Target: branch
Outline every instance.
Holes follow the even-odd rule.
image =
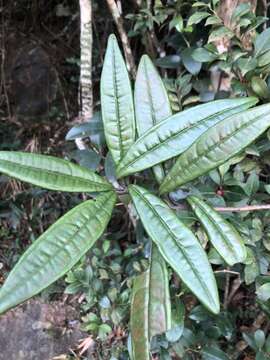
[[[78,100],[80,108],[80,112],[78,117],[79,121],[77,122],[84,122],[86,118],[91,118],[93,115],[93,98],[92,75],[92,45],[93,41],[92,26],[92,4],[91,0],[80,0],[80,43],[81,53],[80,78],[79,93]],[[84,150],[87,148],[82,138],[79,138],[75,140],[76,145],[79,150]]]
[[[240,207],[214,207],[215,210],[219,212],[246,212],[253,211],[270,210],[270,204],[265,204],[261,205],[252,205]],[[169,206],[174,209],[181,210],[185,210],[190,209],[185,205],[177,205],[175,206],[170,204]]]
[[[123,48],[125,54],[125,58],[127,63],[127,67],[133,78],[135,79],[136,73],[136,68],[135,63],[131,49],[128,37],[124,28],[123,21],[118,7],[115,1],[113,0],[106,0],[111,13],[115,23],[122,42]]]
[[[80,99],[82,122],[86,117],[91,118],[93,115],[93,99],[92,76],[92,45],[93,41],[92,26],[92,5],[91,0],[80,0],[80,19],[81,23],[80,44],[81,51],[80,84]]]

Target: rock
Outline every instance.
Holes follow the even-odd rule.
[[[13,62],[10,76],[11,78],[11,97],[14,102],[14,112],[18,118],[24,118],[43,117],[47,115],[49,111],[53,101],[56,97],[57,91],[57,78],[55,70],[51,64],[47,53],[38,45],[30,43],[23,46],[17,51]]]
[[[38,300],[32,300],[0,317],[0,360],[49,360],[62,354],[67,354],[69,350],[77,347],[79,340],[87,336],[79,330],[80,323],[78,322],[79,315],[73,307],[59,302],[55,302],[48,304],[42,302]]]

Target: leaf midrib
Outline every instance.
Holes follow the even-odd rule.
[[[80,231],[87,227],[87,224],[89,220],[89,216],[83,223],[83,225],[78,228],[69,238],[70,239],[76,237]],[[28,271],[29,279],[31,276],[31,281],[33,277],[34,277],[41,274],[39,273],[42,271],[36,272],[38,271],[34,270],[29,273]],[[7,296],[14,290],[14,286],[17,288],[18,286],[19,285],[15,285],[11,287],[6,291],[5,291],[4,287],[3,289],[5,296]],[[64,269],[58,277],[57,275],[57,279],[63,276],[68,270]],[[56,250],[51,257],[49,261],[51,262],[51,260],[54,256],[55,254],[59,253],[59,249],[56,249]],[[103,200],[102,204],[106,203],[108,200],[108,198],[105,198],[105,200]],[[30,281],[28,280],[26,279],[23,285],[24,286]],[[40,287],[37,291],[36,293],[40,291],[40,289],[42,289],[45,287]],[[66,249],[66,245],[64,249],[63,247],[60,252],[62,252]],[[28,254],[30,256],[34,253],[32,252]],[[106,214],[107,210],[104,209],[103,210]],[[98,206],[95,202],[95,208]],[[93,237],[92,236],[91,242],[93,241]],[[105,225],[104,228],[106,226],[106,222],[105,221]],[[98,238],[101,235],[98,235],[97,240]],[[44,271],[44,268],[40,269]],[[109,220],[109,216],[107,220],[108,221]],[[84,250],[83,254],[84,252],[88,250]],[[46,231],[45,233],[42,235],[45,235]],[[67,246],[68,240],[66,244]],[[37,249],[33,249],[33,251],[35,250]],[[70,268],[74,266],[72,264],[72,266]],[[88,240],[90,237],[89,235]],[[90,212],[93,213],[93,211]],[[39,245],[38,243],[37,246]],[[81,254],[80,257],[82,256]]]
[[[153,152],[159,147],[163,146],[168,142],[175,139],[176,137],[181,136],[191,129],[193,129],[201,125],[202,125],[203,122],[209,121],[214,118],[212,117],[218,116],[222,114],[226,111],[228,111],[228,109],[227,109],[216,113],[212,115],[205,119],[205,118],[191,125],[184,128],[178,132],[167,138],[163,141],[161,141],[149,149],[147,149],[147,151],[142,153],[137,157],[133,160],[127,163],[123,163],[125,164],[119,168],[121,170],[126,167],[129,167],[140,160],[140,159],[146,155],[148,156]],[[149,134],[154,131],[153,129],[149,129],[149,131],[142,136],[145,136]],[[142,142],[141,138],[139,138],[137,142],[137,143]],[[232,109],[243,106],[243,105],[239,106],[239,105]],[[162,122],[157,124],[158,125],[162,126]],[[135,141],[134,146],[137,145]],[[171,157],[174,157],[178,155],[175,155]],[[221,120],[222,122],[225,118]],[[161,162],[165,161],[167,160],[163,160]],[[228,117],[230,116],[229,114]]]
[[[165,292],[164,296],[162,299],[162,307],[165,311],[165,323],[166,331],[168,328],[168,321],[169,315],[168,317],[167,300],[167,292]],[[151,293],[150,289],[151,285],[150,283],[152,271],[152,253],[151,256],[151,265],[149,268],[149,297],[148,316],[148,323],[149,321],[149,317],[151,302]],[[166,266],[166,264],[160,264],[160,262],[158,262],[162,272],[163,277],[164,279],[166,275],[164,271],[164,266]],[[150,326],[148,326],[148,333],[149,341],[151,340],[150,337]],[[157,251],[159,251],[158,247],[153,241],[152,246],[153,248],[153,245],[157,247]],[[165,288],[167,284],[165,282],[164,287]],[[162,257],[161,261],[165,261]]]
[[[180,247],[173,233],[164,220],[160,217],[158,213],[146,198],[139,192],[135,189],[133,187],[133,189],[137,194],[144,202],[157,217],[159,220],[160,218],[161,223],[163,226],[167,231],[172,238],[174,242],[182,253],[183,255],[190,267],[193,271],[197,278],[198,279],[202,281],[200,283],[204,285],[202,287],[209,298],[213,304],[213,299],[207,287],[204,282],[200,277],[200,275],[196,268],[195,268],[190,264],[192,264],[189,259],[184,248],[183,250],[183,247]],[[184,279],[181,280],[185,283]],[[216,305],[215,303],[214,301],[214,305]],[[179,221],[179,219],[176,220]],[[186,285],[189,287],[187,284]]]
[[[220,148],[220,145],[224,144],[225,142],[242,130],[250,126],[251,125],[255,125],[257,121],[261,120],[267,113],[264,113],[256,118],[255,122],[253,117],[249,122],[244,124],[238,129],[237,129],[226,136],[221,140],[217,142],[216,142],[208,148],[206,150],[203,154],[200,154],[196,157],[192,159],[192,166],[196,165],[201,159],[205,157],[215,148]],[[179,157],[173,168],[172,171],[174,168],[178,170],[178,164],[180,163],[181,165],[181,157]],[[190,160],[186,165],[185,163],[185,168],[188,169],[188,165],[190,164]],[[237,152],[232,155],[233,156],[239,152],[244,148],[240,148]],[[194,146],[194,142],[187,150],[188,151]],[[224,159],[224,162],[230,158],[231,157]],[[181,175],[177,176],[176,177],[181,179]],[[223,162],[223,160],[219,160],[218,163],[221,161]],[[183,153],[184,156],[187,153]],[[170,179],[168,183],[172,181]],[[170,178],[172,177],[169,173],[170,177]],[[205,136],[205,132],[203,135]],[[185,171],[183,168],[183,172]]]
[[[216,223],[212,216],[207,212],[206,211],[201,205],[202,204],[197,203],[196,200],[192,203],[195,205],[200,209],[203,213],[212,223],[214,227],[217,231],[219,234],[223,239],[226,244],[227,250],[229,250],[233,256],[235,260],[237,260],[237,256],[235,256],[234,249],[231,243],[227,240],[225,235],[223,234],[222,230]],[[192,199],[191,201],[193,201]]]
[[[118,134],[119,143],[120,157],[120,161],[123,157],[124,153],[123,146],[122,131],[120,117],[120,113],[118,99],[118,89],[116,76],[116,63],[115,59],[116,55],[115,48],[115,43],[112,47],[113,56],[112,56],[113,76],[113,84],[115,95],[115,107],[117,128]]]
[[[80,182],[81,183],[86,183],[92,184],[98,186],[103,185],[101,186],[108,187],[110,190],[110,186],[103,182],[98,182],[80,177],[72,175],[60,173],[52,170],[40,168],[28,165],[20,165],[22,164],[12,162],[12,161],[0,159],[0,169],[1,167],[1,162],[2,162],[21,168],[25,170],[36,172],[41,172],[48,175],[55,175],[59,177],[65,178],[69,180],[73,179]],[[89,173],[89,177],[91,175],[97,175]],[[5,170],[2,170],[4,174]],[[31,180],[26,180],[29,181]]]

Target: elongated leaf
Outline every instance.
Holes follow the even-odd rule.
[[[260,286],[256,292],[258,297],[261,301],[268,301],[270,298],[270,283],[266,283],[261,286]]]
[[[61,218],[54,224],[30,246],[13,269],[0,291],[0,314],[40,292],[62,276],[74,266],[78,261],[94,244],[104,231],[109,221],[116,200],[116,196],[114,192],[107,192],[95,198],[97,200],[89,200],[77,206]]]
[[[171,308],[169,292],[169,286],[167,268],[166,264],[163,258],[160,254],[155,244],[152,244],[151,256],[149,269],[135,279],[133,287],[133,296],[131,306],[131,334],[133,357],[134,360],[140,359],[145,360],[149,360],[149,349],[151,338],[156,335],[164,333],[171,328]]]
[[[168,277],[167,266],[156,245],[153,242],[152,247],[151,258],[149,271],[149,316],[148,314],[149,322],[149,342],[153,336],[164,333],[171,328],[171,309],[169,289],[169,282]]]
[[[207,256],[199,242],[193,234],[178,218],[174,212],[160,199],[143,188],[131,184],[129,191],[137,211],[148,234],[158,247],[161,254],[168,263],[180,277],[186,285],[211,312],[219,313],[219,299],[215,279],[210,265],[208,261]]]
[[[184,151],[204,132],[212,126],[229,116],[249,108],[257,102],[257,98],[251,98],[219,100],[210,103],[199,105],[176,114],[160,122],[141,136],[129,150],[117,168],[117,173],[118,177],[122,177],[146,169],[178,155]]]
[[[149,294],[148,290],[149,286],[149,277],[147,273],[143,273],[134,279],[133,286],[133,290],[131,304],[131,333],[132,355],[132,360],[150,360],[150,345],[148,337],[148,314]]]
[[[135,108],[137,132],[140,137],[148,130],[161,121],[172,115],[169,99],[164,84],[157,71],[150,59],[147,55],[144,55],[141,60],[138,69],[135,85]],[[152,169],[159,184],[162,181],[165,175],[162,165],[158,165]]]
[[[173,167],[167,175],[160,187],[161,194],[171,191],[180,186],[200,176],[221,165],[239,153],[265,131],[270,125],[270,105],[266,104],[255,108],[232,116],[222,121],[211,128],[207,131],[180,156]]]
[[[203,225],[208,235],[208,237],[212,244],[218,252],[228,265],[232,266],[236,263],[245,261],[246,255],[246,249],[243,241],[237,230],[218,213],[210,206],[200,199],[195,196],[189,196],[187,199],[192,208],[199,220]]]
[[[168,97],[164,84],[152,62],[148,56],[144,55],[141,59],[138,69],[135,85],[135,103],[136,123],[138,135],[140,136],[155,125],[168,117],[172,114]]]
[[[270,29],[268,28],[258,35],[257,36],[254,42],[254,56],[257,57],[269,50],[270,50]]]
[[[47,189],[60,191],[77,192],[98,192],[112,190],[112,186],[104,179],[90,170],[65,160],[50,156],[22,152],[0,151],[0,172],[15,178]]]
[[[102,117],[104,126],[106,141],[109,149],[116,164],[118,164],[135,140],[135,125],[133,101],[133,95],[127,70],[116,39],[114,35],[111,35],[109,39],[104,62],[101,79],[101,95]]]

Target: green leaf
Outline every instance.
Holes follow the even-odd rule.
[[[246,333],[242,333],[244,341],[249,345],[247,346],[250,346],[253,350],[257,351],[257,349],[253,336],[249,335],[251,334]]]
[[[66,136],[66,140],[74,140],[78,138],[83,138],[90,137],[91,141],[96,144],[98,145],[102,145],[105,141],[104,136],[104,129],[101,114],[100,112],[96,112],[93,116],[89,121],[79,125],[72,127],[68,132]]]
[[[151,254],[150,265],[148,270],[135,278],[133,286],[133,293],[131,305],[131,335],[133,355],[133,359],[149,359],[149,345],[152,337],[156,335],[164,333],[171,328],[171,308],[169,292],[169,283],[166,263],[160,254],[155,244],[153,244]]]
[[[211,15],[207,12],[203,12],[197,11],[195,13],[191,15],[189,19],[188,18],[187,26],[192,26],[193,24],[197,24],[201,22],[204,19],[209,16]]]
[[[169,289],[169,281],[168,277],[167,266],[164,260],[155,244],[152,244],[151,258],[150,262],[149,275],[149,331],[149,341],[153,336],[164,333],[171,328],[171,309]]]
[[[269,334],[266,340],[265,347],[266,352],[269,353],[270,353],[270,334]]]
[[[54,224],[29,247],[9,275],[6,281],[0,291],[0,314],[37,294],[61,277],[73,267],[79,260],[94,244],[103,233],[110,219],[113,208],[116,200],[116,196],[114,192],[107,192],[97,197],[96,200],[89,200],[79,205],[67,213]]]
[[[259,106],[255,108],[232,116],[216,124],[207,131],[180,156],[173,167],[167,175],[160,187],[160,193],[163,194],[171,191],[186,183],[191,181],[228,161],[228,160],[242,151],[266,130],[270,125],[270,104]]]
[[[209,37],[208,39],[208,43],[219,40],[220,39],[224,37],[226,37],[230,39],[233,37],[234,37],[234,33],[229,29],[223,26],[221,27],[218,28],[218,29],[211,32]]]
[[[152,62],[148,56],[144,55],[141,59],[138,69],[135,85],[135,102],[136,124],[139,137],[155,125],[170,116],[172,113],[168,96],[164,84]]]
[[[219,301],[216,283],[211,267],[208,261],[207,256],[199,242],[190,230],[179,220],[174,211],[169,208],[167,204],[157,197],[141,187],[130,185],[129,191],[136,209],[147,233],[157,246],[161,254],[186,285],[210,311],[216,314],[219,312]]]
[[[99,325],[98,334],[98,338],[99,336],[100,340],[104,341],[112,331],[111,327],[107,324],[103,324]]]
[[[251,80],[251,87],[254,92],[259,98],[264,99],[268,99],[270,96],[270,91],[266,83],[266,81],[257,76],[253,76]],[[270,55],[269,57],[269,63],[270,61]]]
[[[256,330],[254,334],[254,339],[257,347],[260,351],[262,349],[265,343],[265,336],[264,331],[261,330],[261,329],[257,329],[259,330]]]
[[[231,20],[234,21],[238,21],[240,20],[236,18],[239,18],[251,12],[251,5],[247,3],[242,3],[237,6],[233,12]]]
[[[184,24],[183,17],[181,15],[177,15],[170,21],[169,26],[169,30],[170,30],[174,28],[179,32],[182,32],[184,28]]]
[[[134,279],[133,286],[131,305],[130,325],[131,329],[131,334],[132,360],[150,360],[150,345],[148,337],[149,335],[149,324],[147,320],[148,319],[149,291],[148,293],[149,285],[149,276],[147,273],[143,273]]]
[[[251,248],[247,248],[247,254],[246,265],[244,271],[244,272],[245,283],[248,285],[252,284],[255,280],[258,275],[260,274],[260,270],[258,262]]]
[[[252,172],[249,176],[246,183],[241,186],[247,195],[250,197],[256,193],[259,189],[260,185],[259,177],[256,173],[256,171],[252,171]]]
[[[74,192],[98,192],[112,190],[112,186],[104,179],[92,171],[68,161],[50,156],[29,153],[19,152],[0,151],[0,172],[7,175],[15,178],[50,190]]]
[[[222,20],[217,16],[211,16],[209,17],[208,17],[205,23],[205,26],[212,25],[218,25],[222,24]]]
[[[133,101],[133,96],[130,82],[127,70],[115,36],[111,35],[109,39],[104,62],[101,78],[101,99],[102,115],[107,145],[116,164],[118,164],[135,140],[135,123]]]
[[[270,50],[270,30],[269,28],[265,30],[262,33],[257,36],[254,42],[254,56],[257,57]]]
[[[193,50],[192,54],[192,58],[196,60],[196,61],[203,62],[211,62],[217,59],[218,55],[219,54],[215,54],[202,47],[201,47],[194,50]]]
[[[186,48],[181,54],[182,56],[182,60],[183,64],[187,70],[188,71],[193,75],[195,75],[199,73],[201,69],[202,65],[201,62],[196,61],[192,56],[194,49],[190,48]]]
[[[117,168],[117,173],[118,177],[126,176],[153,166],[180,154],[184,151],[204,132],[210,127],[231,115],[244,110],[254,105],[257,101],[255,97],[246,98],[219,100],[209,103],[196,106],[176,114],[160,122],[141,136],[129,150]]]
[[[256,352],[256,355],[255,360],[269,360],[269,357],[267,353],[265,353],[261,350],[260,350]]]
[[[135,109],[137,130],[139,137],[145,133],[148,130],[161,121],[172,115],[169,98],[163,82],[153,64],[148,56],[144,55],[140,61],[135,84]],[[164,171],[162,165],[157,165],[153,170],[156,178],[159,183],[161,183],[164,177]]]
[[[71,153],[71,158],[76,160],[80,166],[85,167],[93,171],[97,170],[99,166],[101,159],[101,155],[95,151],[91,149],[86,149],[80,150],[78,149]]]
[[[249,72],[253,70],[258,66],[257,61],[256,59],[251,57],[246,57],[248,58],[239,58],[237,61],[237,65],[239,69],[241,72],[242,76],[244,76]]]
[[[257,58],[257,64],[259,67],[263,67],[269,65],[270,61],[270,51],[268,51],[264,53]]]
[[[242,239],[239,234],[233,226],[229,223],[218,213],[210,206],[200,199],[194,196],[189,196],[187,200],[191,206],[197,217],[204,227],[207,233],[208,237],[212,244],[225,261],[231,266],[236,263],[245,261],[246,256],[246,251],[245,246]]]
[[[178,341],[183,334],[184,330],[185,314],[185,306],[183,302],[178,298],[175,298],[174,304],[174,308],[172,310],[172,323],[171,327],[166,333],[166,339],[170,342],[174,342]]]
[[[160,58],[155,61],[156,65],[162,68],[166,68],[173,69],[178,68],[181,62],[181,58],[179,55],[175,54],[174,55],[170,55],[163,57]]]
[[[229,360],[229,357],[221,350],[220,349],[213,346],[207,346],[203,348],[202,353],[202,359],[205,360]]]
[[[261,301],[265,301],[264,302],[269,300],[270,298],[270,283],[266,283],[264,284],[258,288],[257,292],[256,292],[258,297]]]

